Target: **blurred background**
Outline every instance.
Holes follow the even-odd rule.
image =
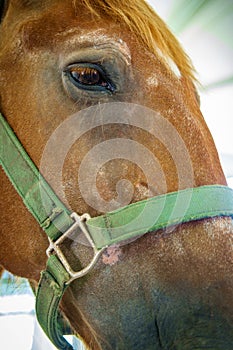
[[[197,77],[202,85],[199,91],[201,99],[201,109],[213,136],[219,152],[223,168],[227,177],[229,186],[233,187],[233,111],[233,0],[147,0],[157,13],[164,19],[172,31],[179,39],[188,54],[191,58],[197,71]],[[34,298],[25,279],[17,279],[5,272],[0,284],[0,322],[1,348],[9,350],[48,350],[55,349],[42,333],[35,319]],[[76,349],[82,349],[82,345],[71,339],[75,344]]]

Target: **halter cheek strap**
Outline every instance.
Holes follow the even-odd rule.
[[[228,216],[233,217],[233,192],[229,187],[214,185],[187,189],[155,197],[135,203],[98,217],[90,218],[88,214],[81,216],[70,212],[64,205],[41,175],[6,121],[0,114],[0,159],[2,167],[26,206],[46,233],[49,239],[48,258],[46,270],[42,272],[36,296],[36,311],[38,320],[47,335],[57,348],[65,350],[73,348],[63,337],[67,330],[67,326],[63,321],[59,313],[59,304],[66,289],[73,280],[82,277],[92,269],[104,249],[109,246],[159,229],[163,229],[186,222],[219,216]],[[73,271],[59,245],[72,234],[79,234],[80,232],[84,233],[93,249],[93,258],[89,265],[80,271]]]

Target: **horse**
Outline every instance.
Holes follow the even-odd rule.
[[[0,35],[0,111],[30,157],[62,202],[79,215],[86,213],[95,218],[106,212],[135,204],[178,191],[216,185],[225,188],[226,182],[213,139],[201,113],[194,68],[178,41],[160,18],[144,0],[42,0],[2,0],[0,6],[1,14]],[[93,268],[84,276],[73,280],[66,289],[60,305],[61,315],[89,350],[120,349],[233,349],[233,284],[232,253],[233,229],[231,216],[219,215],[164,227],[108,246],[100,254]],[[36,290],[41,271],[46,269],[48,241],[45,233],[28,210],[1,168],[1,226],[0,264],[12,273],[27,278]],[[75,269],[88,265],[92,255],[92,247],[83,240],[69,237],[60,243],[64,254]],[[102,158],[101,144],[108,149]],[[68,144],[64,154],[63,140]],[[17,159],[10,164],[14,169]],[[62,124],[62,133],[57,132]],[[55,247],[52,243],[52,257]]]

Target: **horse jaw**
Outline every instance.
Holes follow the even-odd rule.
[[[168,231],[160,231],[145,235],[132,243],[115,247],[105,253],[93,272],[84,278],[73,282],[69,289],[73,299],[67,296],[64,300],[63,308],[66,315],[74,328],[92,349],[124,349],[135,350],[161,348],[172,348],[174,341],[181,348],[185,348],[188,341],[189,346],[211,346],[217,349],[228,349],[232,339],[232,325],[233,321],[231,311],[233,306],[232,287],[232,260],[233,228],[231,219],[224,218],[215,219],[185,224]],[[69,246],[69,251],[73,250],[74,258],[82,249],[86,251],[86,263],[89,257],[89,248],[83,248],[78,244]],[[204,339],[200,334],[205,334]]]

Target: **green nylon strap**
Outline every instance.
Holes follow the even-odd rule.
[[[68,229],[73,222],[73,221],[70,217],[70,212],[63,204],[48,184],[43,178],[12,130],[1,114],[0,115],[0,163],[11,181],[16,190],[23,200],[24,204],[32,214],[49,237],[53,240],[57,239],[60,235]]]
[[[87,221],[87,227],[97,248],[103,247],[142,235],[142,234],[175,225],[196,220],[218,216],[233,216],[233,190],[226,186],[214,185],[208,185],[195,188],[191,188],[161,195],[135,203],[98,217],[93,218]]]
[[[25,205],[49,237],[54,240],[61,236],[74,222],[70,217],[70,212],[63,204],[55,194],[51,188],[43,178],[12,130],[0,113],[0,163],[5,172],[18,193],[21,197]],[[69,275],[56,257],[52,256],[48,259],[47,268],[42,274],[38,288],[36,302],[36,311],[38,320],[47,335],[58,349],[72,349],[71,345],[64,339],[63,334],[66,334],[67,325],[62,321],[58,311],[58,306],[66,288],[65,282],[69,280]]]
[[[149,232],[186,222],[217,216],[233,216],[233,192],[229,187],[213,185],[184,190],[159,196],[133,204],[98,217],[89,219],[86,225],[93,241],[97,249],[127,240]],[[4,170],[27,207],[50,238],[54,241],[64,233],[74,222],[70,217],[70,211],[66,208],[43,178],[8,124],[0,114],[0,161]],[[72,349],[71,345],[64,339],[63,334],[65,334],[64,328],[58,320],[58,312],[59,304],[66,289],[70,277],[62,264],[54,254],[48,258],[46,270],[42,274],[37,293],[36,310],[38,319],[45,332],[58,349]]]
[[[36,301],[36,312],[38,320],[42,328],[47,335],[53,343],[58,349],[66,350],[70,350],[74,348],[66,341],[67,340],[63,337],[65,325],[62,325],[58,320],[59,314],[58,316],[59,305],[65,291],[67,287],[66,283],[69,279],[69,275],[55,255],[49,257],[46,270],[41,273],[41,277],[38,288],[37,292]]]

